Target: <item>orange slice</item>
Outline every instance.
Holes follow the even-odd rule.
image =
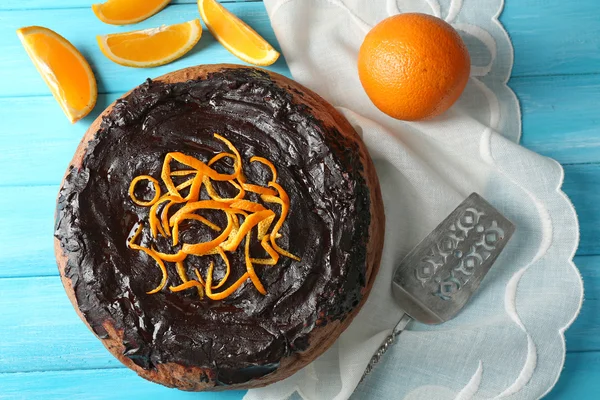
[[[178,24],[128,32],[96,36],[101,50],[107,58],[120,65],[139,68],[160,66],[171,62],[181,57],[192,49],[200,38],[203,31],[198,19]]]
[[[279,58],[279,53],[264,39],[256,32],[241,20],[226,9],[215,0],[198,0],[198,5],[201,16],[207,27],[212,34],[227,50],[244,61],[259,66],[267,66],[272,64]]]
[[[73,123],[84,117],[94,108],[97,98],[97,89],[96,80],[88,62],[70,42],[52,30],[37,26],[31,26],[18,29],[17,34],[36,68],[40,73],[69,120]]]
[[[93,4],[92,9],[95,15],[102,21],[108,24],[119,25],[133,24],[146,19],[157,13],[169,4],[170,0],[109,0],[101,4]]]

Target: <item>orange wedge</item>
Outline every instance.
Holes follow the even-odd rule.
[[[43,27],[31,26],[18,29],[17,34],[36,68],[40,73],[69,120],[73,123],[84,117],[94,108],[97,98],[97,87],[94,75],[87,61],[81,54],[68,40],[51,30]]]
[[[101,4],[93,4],[92,9],[95,15],[102,21],[108,24],[119,25],[133,24],[146,19],[157,13],[169,4],[170,0],[109,0]]]
[[[181,57],[192,49],[200,39],[203,30],[198,19],[173,25],[121,33],[97,36],[97,40],[101,50],[109,59],[118,64],[131,67],[153,67],[163,65],[173,61]]]
[[[267,66],[272,64],[279,58],[279,53],[264,39],[256,32],[241,20],[227,10],[215,0],[198,0],[198,5],[201,16],[207,27],[212,34],[227,50],[244,61],[259,66]]]

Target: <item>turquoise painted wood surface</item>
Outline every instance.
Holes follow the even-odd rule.
[[[38,74],[14,33],[20,26],[35,25],[42,25],[59,32],[76,46],[88,60],[96,73],[99,93],[121,93],[127,91],[141,83],[145,78],[158,76],[177,69],[213,60],[223,62],[240,63],[241,61],[230,53],[214,39],[205,28],[202,39],[188,55],[168,65],[144,70],[138,70],[132,73],[132,69],[114,63],[106,58],[98,49],[95,35],[130,30],[147,28],[187,21],[200,18],[196,4],[171,5],[154,16],[132,27],[118,27],[106,24],[97,19],[89,7],[72,9],[36,10],[0,11],[0,48],[6,50],[5,54],[0,55],[0,62],[8,66],[7,72],[0,77],[0,84],[3,96],[18,96],[47,95],[48,89]],[[262,3],[230,3],[226,5],[273,44],[277,43]],[[283,56],[270,68],[278,73],[289,74]],[[70,21],[66,25],[63,21]]]
[[[0,226],[9,227],[1,232],[0,247],[0,398],[54,399],[73,398],[105,399],[159,397],[172,399],[240,399],[244,393],[194,394],[170,390],[137,378],[113,358],[79,320],[67,299],[58,278],[52,247],[54,201],[62,175],[84,131],[96,115],[117,97],[145,79],[182,67],[202,63],[241,62],[217,44],[207,31],[198,46],[187,56],[168,66],[145,70],[135,70],[113,64],[104,58],[97,49],[94,35],[132,28],[105,25],[95,19],[89,7],[93,0],[6,0],[0,3],[0,148]],[[600,149],[600,50],[600,2],[589,0],[570,2],[555,0],[508,0],[501,19],[512,38],[515,49],[515,63],[510,84],[520,98],[523,114],[523,146],[556,159],[566,168],[564,188],[577,208],[581,225],[581,244],[575,260],[585,281],[586,299],[580,316],[566,334],[568,352],[564,372],[549,399],[596,399],[600,390]],[[44,25],[55,29],[68,38],[86,54],[97,74],[101,93],[96,109],[89,117],[74,125],[68,123],[24,52],[14,32],[19,27],[32,24]],[[259,1],[230,0],[222,2],[276,45],[263,4]],[[194,0],[176,0],[165,10],[138,26],[148,27],[198,18]],[[289,75],[284,59],[271,69]]]

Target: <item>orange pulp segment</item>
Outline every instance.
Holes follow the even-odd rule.
[[[101,50],[105,56],[115,63],[126,66],[139,68],[160,66],[171,62],[181,57],[192,49],[200,39],[203,30],[198,19],[187,22],[155,28],[97,36],[97,40]]]
[[[226,49],[239,58],[251,64],[262,66],[267,66],[272,64],[279,58],[279,53],[263,38],[255,31],[233,14],[226,9],[215,0],[198,0],[198,5],[201,16],[208,29],[213,35]]]
[[[104,3],[92,5],[92,9],[95,15],[102,21],[108,24],[119,25],[133,24],[146,19],[157,13],[169,4],[170,0],[108,0]]]
[[[66,39],[50,29],[37,26],[31,26],[18,29],[17,34],[31,59],[69,120],[73,123],[84,117],[94,108],[97,98],[97,87],[95,77],[87,61],[75,47]]]

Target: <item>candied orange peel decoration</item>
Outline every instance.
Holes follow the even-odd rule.
[[[145,253],[157,263],[162,275],[160,283],[146,294],[158,293],[166,287],[169,275],[166,263],[174,263],[181,284],[168,287],[174,293],[196,288],[200,298],[207,297],[212,300],[223,300],[235,292],[249,279],[259,293],[266,295],[267,291],[256,273],[254,265],[277,265],[281,255],[299,262],[300,258],[281,248],[276,241],[282,236],[279,232],[286,220],[290,206],[289,198],[283,187],[276,181],[278,177],[276,166],[268,159],[255,156],[250,158],[250,162],[258,162],[269,168],[272,178],[267,187],[247,182],[243,170],[242,158],[239,152],[227,138],[215,133],[214,137],[225,144],[229,152],[220,152],[206,163],[194,157],[178,152],[167,153],[161,171],[161,179],[167,192],[163,194],[158,180],[148,175],[141,175],[134,178],[129,187],[129,196],[137,206],[150,207],[148,223],[151,239],[157,239],[159,235],[169,239],[173,247],[180,245],[180,250],[167,253],[158,252],[154,246],[147,247],[137,243],[145,225],[139,222],[128,244],[131,249]],[[194,256],[219,255],[225,266],[225,275],[216,283],[214,276],[214,261],[210,262],[205,280],[197,268],[193,269],[195,279],[190,279],[185,263],[189,255]],[[186,220],[197,221],[218,234],[214,239],[198,243],[180,243],[180,225]],[[228,253],[235,253],[244,240],[244,256],[246,272],[234,282],[225,287],[232,271]],[[147,181],[152,184],[154,195],[150,200],[139,199],[135,194],[135,186],[142,181]],[[203,210],[216,210],[225,214],[227,225],[223,227],[196,213]],[[250,252],[252,233],[256,228],[256,237],[269,258],[252,258]],[[237,190],[237,194],[231,198],[222,197],[213,186],[213,182],[226,182]],[[219,173],[211,166],[225,158],[233,160],[233,174]],[[253,201],[247,197],[247,193],[254,193],[254,198],[260,198],[264,204]],[[280,206],[279,215],[267,206],[273,204]],[[185,169],[172,169],[173,161],[183,165]],[[203,187],[210,199],[200,199]],[[173,178],[187,179],[177,185]]]

